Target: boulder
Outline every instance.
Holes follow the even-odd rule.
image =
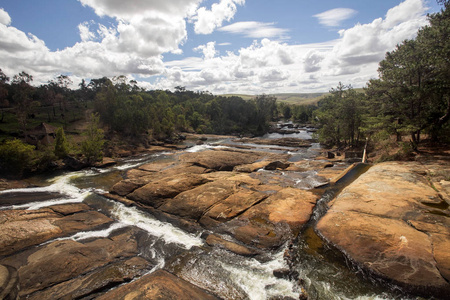
[[[190,190],[181,193],[172,199],[168,199],[164,204],[159,207],[160,210],[183,218],[194,220],[199,220],[202,215],[211,207],[215,204],[227,198],[236,191],[236,183],[226,180],[218,180],[216,181],[207,183]]]
[[[417,162],[388,162],[375,165],[342,191],[332,203],[331,208],[318,223],[316,229],[322,238],[342,251],[354,262],[373,274],[420,293],[444,294],[450,290],[450,286],[448,282],[450,261],[447,249],[450,245],[450,226],[448,205],[443,205],[439,190],[429,184],[428,180],[419,171],[427,167]]]
[[[206,242],[208,245],[223,248],[239,255],[246,256],[253,256],[257,254],[256,252],[246,247],[230,241],[225,240],[218,236],[213,234],[212,234],[207,237]]]
[[[195,286],[184,280],[179,278],[168,272],[163,270],[159,270],[155,272],[144,276],[137,280],[114,289],[97,298],[98,300],[121,299],[159,299],[172,300],[211,299],[219,299],[214,296]]]
[[[211,150],[207,151],[183,154],[180,158],[182,161],[195,164],[195,165],[203,167],[207,169],[211,169],[219,171],[232,171],[235,166],[252,163],[261,158],[261,154],[251,152],[239,151],[231,151],[219,150],[217,151]]]
[[[25,297],[31,293],[45,289],[91,271],[95,269],[106,265],[120,258],[135,256],[138,254],[137,243],[133,237],[136,231],[135,229],[130,229],[114,234],[108,238],[98,239],[84,244],[71,240],[67,240],[57,241],[7,257],[1,263],[12,266],[18,270],[20,283],[20,297]]]
[[[297,234],[303,226],[309,221],[318,196],[308,191],[291,188],[285,188],[270,196],[262,202],[251,207],[236,219],[227,224],[237,240],[249,245],[267,249],[277,248],[291,237]]]
[[[2,224],[2,229],[0,232],[0,255],[8,255],[33,245],[37,245],[51,239],[74,233],[78,231],[83,231],[93,229],[99,226],[111,223],[113,220],[98,212],[92,211],[76,213],[66,216],[60,215],[50,208],[44,208],[37,210],[16,210],[0,211],[0,224]],[[57,206],[56,210],[71,211],[77,211],[81,207],[77,205],[74,206],[69,204],[65,209],[61,206]]]
[[[114,287],[130,281],[134,278],[142,275],[152,267],[148,261],[140,257],[134,257],[126,260],[115,262],[95,270],[85,275],[74,278],[65,282],[60,283],[50,287],[42,291],[37,291],[26,298],[32,300],[49,299],[63,299],[65,298],[76,299],[89,296],[90,297],[94,297],[100,291]]]
[[[11,300],[18,299],[19,285],[19,280],[17,271],[15,268],[8,266],[0,265],[0,299]]]
[[[208,181],[203,177],[196,174],[182,173],[184,174],[179,174],[162,178],[151,182],[142,187],[139,188],[127,196],[130,199],[157,208],[166,202],[166,198],[173,198],[182,192],[190,190],[199,185],[206,183]]]

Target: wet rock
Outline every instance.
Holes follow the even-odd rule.
[[[33,249],[28,250],[8,257],[2,260],[2,264],[13,266],[18,270],[20,283],[20,297],[24,297],[30,294],[47,288],[89,272],[95,269],[106,265],[120,258],[130,257],[138,254],[137,243],[133,238],[136,231],[133,229],[128,229],[113,235],[108,238],[98,239],[84,244],[71,240],[56,241],[52,243]]]
[[[133,257],[133,258],[118,262],[112,263],[104,267],[99,268],[87,274],[50,287],[47,289],[31,294],[27,299],[39,300],[42,299],[61,299],[65,298],[76,299],[89,296],[90,297],[99,296],[98,293],[102,291],[107,290],[124,283],[131,281],[132,279],[142,275],[152,267],[148,261],[139,257]]]
[[[309,141],[297,138],[285,138],[273,139],[251,138],[242,138],[244,139],[235,140],[235,142],[246,143],[258,144],[265,145],[273,145],[278,146],[295,148],[302,147],[309,147],[311,146],[311,142]]]
[[[297,281],[299,277],[299,272],[295,271],[296,270],[291,270],[287,268],[283,268],[281,269],[277,269],[273,270],[273,274],[276,278],[280,278],[284,279],[293,280]]]
[[[102,160],[102,162],[99,162],[95,164],[95,167],[100,168],[105,168],[113,166],[117,164],[117,161],[113,159],[108,157],[104,157]]]
[[[290,165],[291,164],[287,162],[275,161],[268,164],[263,168],[266,170],[282,170],[287,169]]]
[[[258,253],[252,250],[247,247],[225,240],[216,235],[211,234],[207,237],[206,242],[208,245],[213,246],[217,246],[223,248],[239,255],[246,256],[253,256],[257,254]]]
[[[192,163],[199,166],[203,167],[207,169],[211,169],[219,171],[232,171],[235,166],[252,163],[261,158],[261,155],[256,153],[235,151],[223,151],[225,150],[217,151],[211,150],[207,151],[192,153],[188,153],[181,156],[181,160],[185,162]]]
[[[135,201],[153,206],[153,207],[157,208],[166,202],[166,198],[172,198],[185,191],[190,190],[199,185],[206,183],[208,181],[199,175],[184,173],[162,178],[151,182],[146,185],[135,190],[130,194],[127,197]]]
[[[115,299],[158,299],[177,300],[206,299],[219,299],[214,296],[209,294],[206,292],[182,279],[181,279],[166,271],[163,270],[159,270],[130,283],[121,286],[97,298],[98,300]]]
[[[446,216],[449,207],[437,208],[442,201],[437,190],[430,186],[426,178],[413,170],[424,168],[421,164],[414,162],[405,163],[389,162],[374,166],[341,192],[334,201],[331,208],[317,225],[318,232],[324,239],[344,252],[359,265],[380,277],[388,279],[417,292],[437,295],[450,290],[448,281],[449,271],[449,255],[442,250],[450,246],[450,222]]]

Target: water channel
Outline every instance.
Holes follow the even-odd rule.
[[[187,232],[169,223],[160,221],[149,213],[105,198],[100,194],[109,190],[112,185],[122,179],[127,170],[149,162],[173,159],[181,151],[174,151],[122,159],[117,165],[104,169],[93,168],[75,172],[63,172],[49,176],[39,176],[28,180],[36,187],[23,189],[8,190],[0,192],[1,203],[16,203],[0,207],[0,209],[26,209],[33,210],[57,204],[84,202],[116,220],[109,227],[98,231],[80,232],[65,238],[80,241],[97,237],[106,237],[116,230],[128,226],[136,226],[148,234],[148,241],[141,246],[141,256],[150,261],[155,266],[150,272],[163,268],[176,273],[196,285],[214,292],[228,299],[281,299],[286,296],[298,299],[301,287],[305,287],[311,299],[404,299],[387,287],[379,284],[356,269],[337,252],[324,245],[313,229],[315,223],[324,212],[327,203],[338,191],[334,189],[325,190],[312,219],[306,228],[291,245],[286,245],[276,252],[268,252],[255,258],[244,257],[217,248],[205,250],[202,232]],[[312,148],[286,149],[295,159],[312,159],[318,152],[319,144],[313,144]],[[296,280],[277,278],[272,274],[275,269],[290,268],[297,271],[303,281],[301,286]],[[200,146],[191,147],[187,151],[195,152],[217,147],[221,144],[230,144],[230,140],[216,140]],[[295,255],[290,266],[283,256],[288,246]],[[314,174],[305,174],[300,180],[314,180]],[[258,150],[273,151],[260,145],[252,145]],[[299,135],[303,138],[310,136],[304,129]],[[280,137],[276,134],[267,137]]]

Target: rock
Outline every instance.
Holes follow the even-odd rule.
[[[75,204],[71,204],[55,205],[48,207],[55,212],[63,215],[66,216],[68,215],[87,211],[92,209],[87,205],[83,203],[73,203]]]
[[[130,199],[157,208],[165,203],[167,198],[172,198],[185,191],[191,190],[197,186],[206,183],[206,179],[199,175],[193,174],[183,173],[159,179],[151,182],[146,185],[135,190],[127,196]]]
[[[250,164],[240,165],[235,167],[234,170],[234,171],[239,172],[251,173],[256,171],[260,169],[264,169],[269,163],[270,165],[270,160],[265,160],[261,161],[258,161],[254,163]]]
[[[134,278],[142,275],[152,267],[149,262],[142,258],[138,257],[134,257],[123,261],[119,261],[97,269],[87,274],[50,287],[42,291],[39,291],[30,295],[27,299],[33,300],[48,299],[63,299],[65,298],[76,299],[89,296],[92,297],[100,291],[114,287],[130,281]]]
[[[52,223],[59,227],[62,231],[64,235],[69,235],[81,231],[91,230],[99,226],[106,225],[113,222],[113,220],[97,211],[90,211],[88,212],[83,212],[70,215],[57,219],[55,219]]]
[[[211,207],[215,204],[227,198],[236,191],[236,184],[227,180],[219,180],[217,181],[211,182],[181,193],[172,199],[168,199],[159,209],[165,212],[184,218],[195,220],[199,220],[202,215]]]
[[[206,238],[206,243],[211,246],[218,246],[230,251],[239,255],[246,256],[253,256],[257,254],[256,252],[252,250],[247,247],[225,240],[216,235],[212,234],[211,234]]]
[[[253,206],[235,220],[229,222],[230,230],[236,239],[246,244],[260,248],[269,249],[276,248],[293,236],[297,234],[305,223],[309,221],[314,206],[319,197],[308,191],[291,188],[285,188],[270,196],[262,202]]]
[[[200,221],[201,224],[206,225],[207,229],[209,227],[206,219],[212,219],[218,222],[225,222],[234,218],[254,205],[260,202],[269,196],[265,194],[260,192],[245,189],[241,189],[230,196],[212,207],[205,214]]]
[[[0,299],[9,300],[13,300],[18,299],[19,285],[19,280],[17,271],[15,268],[8,266],[0,265]]]
[[[93,211],[77,213],[66,216],[62,216],[49,208],[45,208],[33,211],[29,210],[16,210],[0,211],[0,223],[2,226],[0,233],[0,255],[8,255],[28,247],[39,244],[48,240],[73,233],[79,230],[87,230],[95,228],[109,223],[113,221],[101,213]],[[72,207],[72,211],[74,206],[68,205],[68,207]]]
[[[450,223],[445,216],[448,208],[444,208],[438,212],[433,212],[442,202],[438,191],[430,186],[426,178],[415,171],[425,167],[417,162],[402,163],[389,162],[376,165],[343,190],[335,199],[331,208],[316,226],[319,235],[346,254],[349,258],[365,269],[378,276],[392,281],[407,288],[420,293],[430,293],[436,296],[450,291],[450,286],[448,282],[450,259],[447,249],[450,245]]]
[[[151,274],[146,275],[139,279],[110,291],[103,295],[97,298],[98,300],[121,299],[160,299],[171,300],[212,299],[219,299],[197,287],[183,280],[164,270],[159,270]]]
[[[273,274],[276,278],[280,278],[297,281],[299,277],[299,272],[294,270],[291,270],[287,268],[283,268],[281,269],[277,269],[273,270]]]
[[[211,150],[207,151],[192,153],[188,153],[181,156],[180,159],[185,162],[192,163],[199,166],[203,167],[207,169],[211,169],[219,171],[232,171],[235,166],[252,163],[261,158],[260,154],[250,152],[230,151],[221,150],[219,151]]]
[[[291,164],[287,162],[275,161],[270,163],[263,168],[266,170],[275,170],[279,169],[283,170],[288,168],[290,165]]]
[[[82,169],[88,166],[86,163],[79,159],[75,157],[68,156],[66,157],[65,157],[63,161],[66,166],[72,170],[77,171]]]
[[[76,277],[108,264],[119,258],[131,257],[138,254],[137,243],[133,237],[136,231],[133,229],[130,229],[114,234],[108,238],[98,239],[85,244],[71,240],[56,241],[49,244],[13,255],[3,259],[2,263],[13,266],[18,270],[20,283],[20,297],[25,297],[34,292],[39,291]]]
[[[325,153],[325,157],[329,159],[334,159],[336,155],[332,152],[328,151],[326,152]]]
[[[100,168],[105,168],[110,167],[117,164],[117,161],[111,158],[107,157],[103,157],[102,162],[97,162],[95,165],[95,167]]]

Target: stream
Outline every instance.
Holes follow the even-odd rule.
[[[325,189],[311,220],[293,244],[295,255],[290,266],[283,257],[287,248],[292,246],[286,245],[276,252],[268,252],[255,258],[250,258],[237,255],[222,249],[207,249],[201,232],[187,232],[169,223],[159,221],[149,213],[105,198],[101,194],[109,190],[113,184],[122,179],[126,171],[148,162],[170,160],[182,151],[174,151],[155,154],[138,156],[124,159],[114,166],[104,169],[93,168],[75,172],[60,172],[49,177],[37,176],[27,181],[35,187],[31,188],[0,191],[0,197],[4,206],[0,209],[24,209],[33,210],[57,204],[84,202],[115,220],[109,227],[101,230],[77,233],[63,239],[84,240],[101,237],[107,237],[114,231],[127,226],[135,226],[143,230],[148,236],[140,247],[140,255],[151,262],[154,266],[150,272],[163,268],[179,275],[196,285],[231,299],[282,299],[286,297],[298,298],[301,287],[297,281],[274,277],[273,270],[291,268],[299,273],[310,299],[405,299],[391,292],[387,292],[388,288],[379,284],[356,269],[340,254],[324,245],[313,229],[315,224],[326,211],[326,203],[331,200],[341,187]],[[295,159],[310,159],[318,154],[319,144],[313,144],[312,148],[292,149],[285,149]],[[229,140],[216,140],[206,144],[189,148],[185,151],[193,152],[219,147],[217,144],[230,144]],[[314,175],[307,175],[298,180],[314,180]],[[302,139],[310,135],[305,130],[300,133]],[[264,138],[280,138],[277,133]],[[261,145],[251,145],[260,150],[265,148]],[[296,137],[294,133],[288,137]],[[360,175],[355,174],[352,179]]]

